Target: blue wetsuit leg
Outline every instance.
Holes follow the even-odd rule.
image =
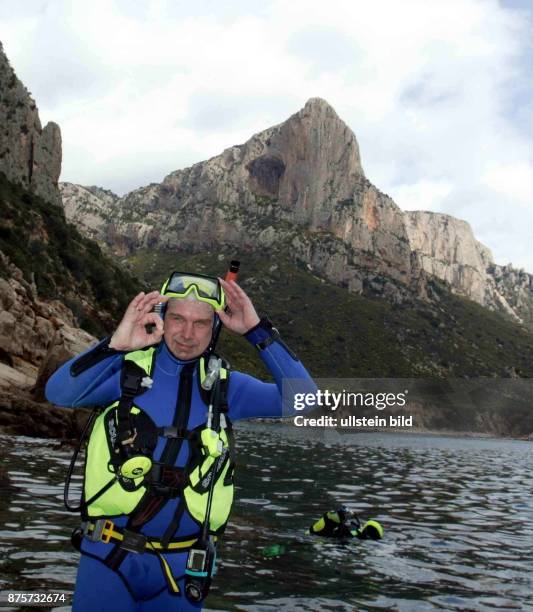
[[[105,566],[102,562],[82,554],[79,564],[72,609],[75,612],[115,612],[119,610],[123,612],[137,611],[138,607],[119,575]]]
[[[81,555],[77,576],[72,612],[146,612],[157,612],[169,610],[189,612],[202,610],[202,604],[192,604],[185,596],[185,585],[183,579],[177,580],[181,592],[180,596],[172,594],[165,588],[151,599],[143,600],[136,600],[118,573],[105,566],[102,562],[86,555]],[[138,580],[142,583],[145,578],[139,573]],[[142,589],[142,584],[130,586]]]

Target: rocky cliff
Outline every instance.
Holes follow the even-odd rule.
[[[404,217],[411,248],[421,268],[429,274],[446,281],[454,292],[466,296],[489,309],[502,312],[519,322],[533,326],[533,276],[510,266],[499,266],[494,263],[490,250],[475,239],[470,225],[466,222],[444,214],[422,211],[407,211]]]
[[[35,102],[12,69],[0,43],[0,169],[10,181],[20,184],[48,202],[60,204],[61,200],[58,188],[58,181],[61,169],[61,135],[59,127],[56,123],[50,122],[42,129]]]
[[[95,186],[85,187],[66,182],[62,182],[59,187],[66,217],[78,227],[83,228],[84,233],[90,238],[97,239],[103,235],[105,225],[112,217],[114,204],[119,200],[118,196],[110,191]]]
[[[61,134],[57,124],[50,122],[42,129],[36,104],[11,67],[0,42],[0,178],[0,207],[2,218],[0,224],[0,388],[4,394],[10,389],[29,390],[35,385],[40,365],[51,344],[60,342],[59,338],[64,335],[72,349],[82,350],[94,338],[77,327],[72,311],[58,300],[45,300],[40,296],[33,275],[24,273],[11,259],[18,259],[10,245],[29,243],[31,236],[26,229],[31,227],[41,236],[37,211],[31,211],[27,203],[17,196],[23,190],[27,190],[51,205],[61,206],[58,183],[61,167]],[[18,218],[21,214],[29,220],[27,227],[18,226]],[[21,256],[20,262],[30,263],[28,256]],[[10,183],[18,185],[21,189],[11,189]],[[46,262],[42,261],[38,264],[44,267]],[[30,216],[36,212],[36,219]]]
[[[37,379],[40,365],[51,346],[61,343],[60,337],[77,353],[83,350],[96,339],[77,327],[72,311],[59,300],[43,300],[39,298],[35,284],[26,281],[21,270],[7,260],[4,254],[0,250],[0,261],[10,271],[9,278],[0,278],[0,387],[17,386],[23,388],[32,388]]]
[[[362,292],[366,285],[400,300],[413,278],[411,252],[402,212],[392,200],[373,186],[364,176],[356,137],[326,101],[316,98],[308,101],[304,108],[284,122],[255,135],[243,145],[231,147],[218,156],[167,176],[162,183],[140,188],[113,202],[101,200],[99,204],[82,189],[68,185],[62,186],[67,216],[86,231],[122,255],[140,247],[151,247],[197,251],[219,245],[231,245],[236,249],[264,249],[291,253],[294,260],[306,264],[317,273],[354,292]]]
[[[95,341],[94,337],[80,329],[77,325],[72,311],[59,300],[43,300],[39,298],[35,284],[25,280],[23,273],[0,252],[0,264],[9,272],[0,279],[0,431],[4,433],[72,438],[79,434],[85,418],[82,412],[50,408],[44,401],[44,386],[49,375],[62,363],[74,355],[84,350]]]
[[[490,251],[476,240],[468,223],[446,215],[426,212],[402,212],[394,202],[369,182],[364,175],[356,137],[326,101],[316,98],[308,101],[304,108],[282,123],[255,135],[242,145],[231,147],[218,156],[170,174],[162,182],[138,189],[119,199],[109,192],[67,184],[61,186],[67,216],[87,233],[123,256],[141,247],[198,252],[230,244],[236,249],[262,249],[274,253],[290,252],[292,258],[327,279],[356,293],[381,294],[398,303],[410,296],[428,297],[427,278],[434,276],[449,283],[452,290],[488,308],[502,312],[518,321],[533,325],[533,277],[508,267],[502,268],[494,264]]]
[[[488,282],[493,285],[495,289],[496,307],[505,312],[510,312],[515,318],[533,329],[533,275],[526,272],[522,269],[516,269],[510,264],[503,266],[491,263],[487,269]]]

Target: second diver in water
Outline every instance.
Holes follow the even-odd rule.
[[[341,506],[338,510],[325,512],[322,517],[312,524],[309,529],[309,534],[314,535],[332,538],[345,539],[353,538],[378,540],[383,538],[384,529],[378,521],[371,519],[362,524],[358,517],[344,506]]]

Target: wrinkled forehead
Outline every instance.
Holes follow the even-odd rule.
[[[178,314],[191,318],[193,317],[197,319],[212,319],[214,315],[214,309],[210,304],[199,301],[190,295],[186,298],[171,298],[168,302],[167,309],[167,313]]]

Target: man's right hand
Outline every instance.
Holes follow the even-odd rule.
[[[163,322],[160,316],[152,311],[153,307],[158,303],[168,301],[168,297],[162,296],[158,291],[154,291],[147,294],[143,292],[139,293],[130,303],[118,327],[112,336],[109,342],[109,347],[121,351],[130,351],[140,349],[158,343],[161,339],[163,335]],[[146,331],[145,325],[152,324],[156,326],[150,334]]]

